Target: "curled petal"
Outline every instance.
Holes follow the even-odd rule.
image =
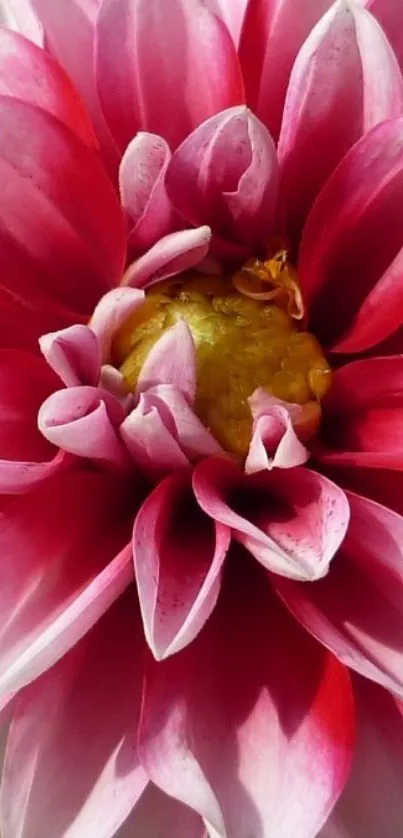
[[[321,191],[309,215],[302,238],[299,265],[299,276],[302,289],[310,314],[311,328],[325,345],[331,345],[350,328],[366,299],[382,289],[383,297],[380,308],[383,336],[390,335],[401,321],[401,301],[403,297],[401,275],[393,271],[393,262],[403,246],[402,230],[398,218],[403,192],[403,119],[399,118],[381,123],[364,137],[350,150]],[[365,340],[361,346],[358,334],[353,349],[357,350],[376,343],[379,333],[378,315],[371,304],[371,318],[365,331]],[[370,322],[374,329],[372,341]]]
[[[116,427],[123,421],[124,415],[122,407],[112,395],[95,387],[84,386],[70,388],[53,393],[41,406],[38,416],[38,426],[45,438],[67,451],[78,456],[88,458],[119,469],[128,467],[129,459],[117,435]]]
[[[348,675],[345,669],[291,619],[273,593],[263,569],[248,564],[243,555],[236,555],[229,567],[218,606],[191,646],[161,663],[149,660],[139,738],[141,760],[153,782],[171,796],[185,803],[204,818],[210,834],[222,838],[267,838],[269,825],[274,836],[309,838],[317,834],[338,798],[349,772],[354,742],[354,706]],[[234,754],[238,765],[234,772]]]
[[[162,135],[174,149],[195,127],[211,115],[227,107],[243,101],[242,79],[234,45],[224,24],[199,0],[164,0],[163,4],[140,0],[102,0],[98,17],[96,47],[96,68],[99,94],[108,125],[122,151],[139,129]]]
[[[140,290],[123,287],[113,289],[103,296],[95,308],[90,321],[90,327],[97,337],[100,345],[102,363],[108,363],[110,359],[112,341],[115,333],[119,328],[144,301],[144,294]]]
[[[306,628],[350,668],[403,696],[403,518],[396,513],[366,498],[347,492],[351,513],[349,528],[336,560],[332,563],[328,576],[311,586],[303,586],[279,579],[274,580],[275,586],[291,611]]]
[[[298,241],[304,221],[315,198],[326,180],[352,145],[364,134],[381,121],[401,115],[403,108],[403,80],[394,54],[379,25],[367,11],[345,0],[338,0],[316,26],[300,51],[290,78],[278,148],[281,186],[281,201],[288,235],[294,241]]]
[[[188,474],[180,474],[168,478],[158,486],[141,507],[135,522],[133,534],[133,552],[137,585],[146,638],[156,659],[160,660],[180,650],[193,641],[210,615],[217,601],[221,582],[221,569],[230,541],[230,531],[222,525],[213,523],[199,508],[193,497]]]
[[[167,196],[165,185],[165,176],[171,156],[169,146],[163,138],[156,135],[140,132],[129,144],[123,156],[120,167],[119,180],[122,205],[128,214],[130,222],[129,247],[132,258],[143,253],[152,246],[161,238],[170,232],[173,226],[173,209]]]
[[[312,28],[332,4],[333,0],[248,0],[240,42],[239,52],[248,103],[251,108],[269,129],[276,141],[278,138],[289,77],[297,54]]]
[[[265,469],[280,468],[291,468],[303,464],[309,458],[309,452],[300,441],[294,429],[294,422],[298,426],[306,412],[302,406],[294,404],[289,405],[269,396],[263,389],[258,389],[248,400],[252,415],[254,420],[252,437],[248,454],[245,465],[245,472],[249,474]]]
[[[71,387],[76,385],[85,384],[95,386],[98,382],[100,371],[100,352],[97,337],[91,329],[81,324],[77,324],[60,331],[46,334],[40,338],[40,348],[48,364],[61,379],[66,386]]]
[[[301,468],[289,471],[264,472],[246,477],[233,462],[219,458],[211,458],[196,466],[193,478],[195,496],[205,512],[232,529],[235,537],[261,563],[275,574],[303,581],[312,581],[320,578],[328,572],[330,562],[337,551],[346,533],[349,517],[349,508],[345,494],[334,484],[320,475]]]
[[[211,232],[210,228],[205,225],[194,230],[186,230],[172,233],[163,238],[143,256],[141,257],[128,268],[123,278],[123,284],[137,288],[143,288],[193,267],[203,260],[207,254],[210,246]]]
[[[149,352],[140,372],[137,385],[138,393],[160,384],[167,384],[179,391],[187,398],[191,405],[194,401],[196,389],[196,369],[194,341],[189,327],[185,320],[180,320],[162,335]]]
[[[125,415],[132,409],[134,397],[132,393],[128,392],[126,383],[122,375],[119,370],[111,365],[106,364],[101,367],[99,382],[99,386],[100,388],[108,391],[122,406]]]
[[[175,152],[169,165],[166,178],[167,191],[171,202],[180,215],[190,224],[207,223],[220,238],[251,247],[264,243],[269,236],[277,193],[277,179],[276,156],[274,144],[265,126],[243,106],[230,109],[214,116],[195,130]]]
[[[156,405],[167,423],[172,429],[182,449],[191,461],[207,456],[222,452],[222,448],[202,422],[197,417],[181,390],[167,385],[160,385],[147,392],[147,398]]]

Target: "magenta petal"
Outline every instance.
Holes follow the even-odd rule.
[[[369,11],[375,16],[385,32],[389,41],[391,44],[398,59],[401,68],[403,69],[403,34],[401,24],[401,11],[400,4],[393,0],[364,0],[364,4]]]
[[[92,315],[90,322],[91,330],[97,335],[101,350],[101,359],[104,364],[110,362],[111,346],[114,335],[120,327],[130,316],[144,301],[144,294],[140,290],[123,287],[119,287],[113,289],[103,296],[96,306]]]
[[[165,175],[171,156],[169,146],[163,138],[156,135],[139,132],[127,147],[120,166],[119,180],[122,205],[128,214],[130,223],[129,250],[131,257],[142,254],[173,229],[174,217],[173,208],[168,199],[165,186]]]
[[[278,148],[281,186],[281,200],[288,234],[294,241],[298,241],[304,221],[318,192],[345,154],[358,139],[381,121],[399,116],[403,109],[403,81],[395,56],[380,27],[370,14],[354,4],[348,4],[343,1],[335,4],[316,26],[300,51],[291,74]]]
[[[112,838],[142,794],[149,780],[140,765],[134,744],[139,717],[142,682],[142,658],[143,646],[141,625],[136,615],[137,603],[132,589],[121,598],[75,648],[48,673],[26,689],[19,700],[9,735],[2,791],[2,835],[62,835],[69,838],[95,834],[100,838]]]
[[[193,497],[188,474],[178,474],[163,481],[146,500],[136,518],[133,533],[133,550],[136,579],[146,638],[155,658],[160,660],[182,649],[194,640],[215,607],[221,584],[221,570],[230,541],[230,531],[222,525],[213,523],[199,508]]]
[[[95,386],[98,381],[100,373],[100,351],[97,338],[93,331],[84,325],[78,324],[66,329],[44,335],[40,339],[40,348],[48,364],[59,376],[66,386],[73,386],[84,384]]]
[[[106,391],[93,387],[73,387],[55,392],[42,404],[38,416],[38,426],[44,437],[62,449],[78,456],[88,458],[113,468],[126,470],[129,466],[128,455],[118,437],[116,429],[124,418],[123,409],[117,400]]]
[[[208,838],[202,819],[190,809],[162,792],[150,782],[137,804],[116,838],[157,838],[195,838]]]
[[[303,292],[310,311],[311,327],[326,345],[332,344],[348,329],[368,296],[387,273],[403,245],[402,229],[399,220],[399,210],[403,196],[403,118],[383,122],[359,141],[346,156],[318,196],[308,218],[302,239],[299,266],[299,274]],[[401,295],[399,276],[394,276],[390,269],[390,282],[384,282],[381,316],[383,334],[390,333],[396,328],[396,307]],[[376,314],[374,320],[375,341],[370,340],[370,328],[366,329],[364,347],[376,341],[379,325]],[[361,348],[357,338],[354,349]]]
[[[122,151],[139,129],[163,136],[174,149],[197,125],[216,112],[243,101],[243,85],[235,48],[226,27],[200,0],[164,0],[163,5],[151,3],[147,0],[103,0],[98,17],[96,48],[96,67],[99,95],[108,124]],[[187,92],[183,96],[183,84]]]
[[[351,511],[351,519],[346,538],[326,578],[308,587],[277,579],[274,583],[290,610],[305,627],[349,667],[403,696],[403,688],[403,518],[394,512],[367,499],[347,492]]]
[[[159,384],[168,384],[180,391],[193,404],[196,390],[196,370],[194,341],[189,327],[185,320],[180,320],[162,335],[149,352],[140,372],[137,385],[137,392],[141,392]]]
[[[342,490],[321,475],[305,469],[266,471],[245,477],[232,461],[221,458],[211,458],[204,461],[194,470],[193,483],[195,495],[202,509],[209,515],[232,529],[234,536],[257,560],[274,573],[296,580],[311,581],[321,578],[328,572],[329,564],[344,538],[349,518],[349,509],[346,497]]]
[[[287,87],[292,67],[298,52],[313,26],[332,4],[333,0],[248,0],[240,43],[239,52],[247,96],[247,103],[269,129],[276,141],[279,133]]]
[[[53,477],[40,487],[18,498],[1,497],[1,550],[9,559],[0,566],[0,691],[5,694],[21,688],[50,667],[83,636],[133,580],[131,548],[125,547],[130,537],[131,517],[127,515],[127,485],[120,486],[99,471],[81,469]]]
[[[240,36],[243,22],[248,0],[236,0],[236,3],[232,0],[206,0],[206,5],[216,14],[221,17],[230,32],[236,46],[238,46]]]
[[[143,256],[141,257],[128,268],[124,276],[124,284],[138,288],[143,288],[184,271],[195,266],[204,259],[208,252],[210,244],[211,232],[210,227],[205,226],[192,230],[186,230],[172,233],[163,238]]]
[[[311,838],[319,830],[342,790],[350,765],[353,742],[353,705],[348,675],[342,667],[292,621],[272,592],[263,570],[251,565],[240,556],[235,556],[216,608],[202,632],[190,647],[162,663],[149,662],[140,732],[140,758],[152,780],[167,793],[190,806],[203,817],[214,835],[236,838],[263,838],[271,834],[277,838]]]
[[[398,356],[387,358],[375,358],[353,362],[335,371],[331,390],[325,404],[325,417],[322,429],[322,439],[323,447],[318,448],[317,457],[323,462],[339,465],[399,469],[403,470],[403,356]]]
[[[385,690],[367,680],[357,676],[352,679],[357,710],[357,721],[358,733],[353,762],[352,771],[342,795],[319,838],[337,838],[343,836],[357,838],[394,838],[399,835],[403,821],[403,804],[401,792],[401,779],[403,771],[403,704]]]
[[[134,462],[153,479],[157,479],[170,472],[188,467],[189,461],[176,438],[173,421],[168,410],[169,425],[166,421],[166,416],[162,417],[159,407],[150,396],[146,393],[140,395],[139,403],[129,414],[120,428],[120,434],[123,441]]]
[[[212,117],[196,129],[182,144],[174,154],[168,168],[166,179],[167,192],[171,202],[180,215],[188,222],[196,225],[206,223],[211,226],[213,233],[238,245],[256,246],[266,241],[269,235],[277,193],[277,164],[274,144],[265,126],[245,107],[241,106],[227,110]]]

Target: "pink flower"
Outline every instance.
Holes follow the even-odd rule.
[[[2,780],[2,838],[375,838],[397,838],[403,826],[400,778],[403,768],[403,350],[402,310],[403,90],[403,9],[399,0],[74,0],[2,0],[0,39],[0,544],[0,714],[8,732]]]

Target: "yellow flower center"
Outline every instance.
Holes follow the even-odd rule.
[[[316,407],[316,414],[321,413],[318,404],[330,387],[331,373],[320,346],[312,334],[300,330],[298,323],[303,315],[302,299],[294,269],[288,264],[285,251],[280,251],[264,264],[254,259],[232,278],[213,277],[190,272],[152,287],[140,309],[131,315],[116,335],[112,349],[113,361],[119,368],[129,389],[134,390],[142,366],[151,348],[165,331],[182,319],[189,325],[195,345],[197,381],[195,412],[226,450],[244,456],[248,450],[252,429],[252,417],[247,400],[257,388],[263,388],[267,393],[287,402]]]

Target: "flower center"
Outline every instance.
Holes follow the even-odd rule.
[[[113,362],[120,370],[129,389],[134,390],[142,366],[151,348],[162,334],[181,319],[185,320],[191,331],[195,347],[197,383],[194,411],[226,450],[243,456],[247,454],[252,432],[252,418],[248,399],[256,389],[261,388],[271,395],[286,402],[317,406],[329,388],[331,379],[330,368],[315,337],[299,328],[299,321],[303,315],[302,300],[295,273],[282,250],[266,263],[253,260],[232,278],[213,277],[190,272],[151,287],[144,303],[125,323],[116,335],[112,349]]]

